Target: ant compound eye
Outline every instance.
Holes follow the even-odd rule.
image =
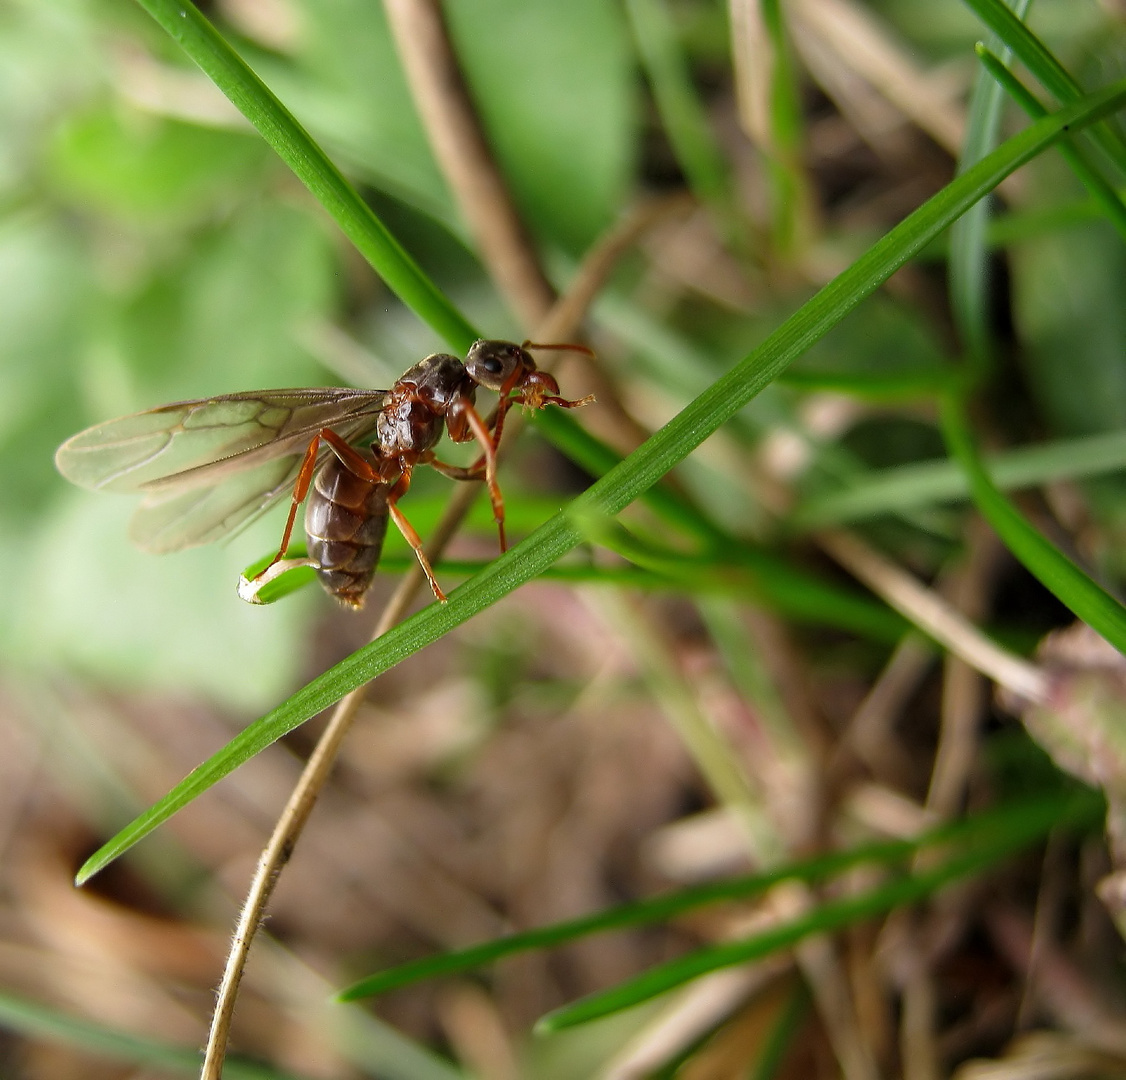
[[[471,379],[489,389],[500,390],[504,384],[522,365],[523,350],[512,342],[482,340],[475,343],[468,352],[465,365]]]

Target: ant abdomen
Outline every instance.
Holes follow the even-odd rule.
[[[309,557],[316,563],[318,578],[326,591],[349,606],[360,607],[378,565],[388,524],[389,512],[387,498],[390,484],[372,482],[353,473],[336,456],[330,456],[316,474],[306,505],[305,524]]]

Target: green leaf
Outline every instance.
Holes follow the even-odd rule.
[[[94,210],[130,220],[161,220],[165,224],[176,215],[201,213],[239,183],[252,184],[268,153],[259,140],[250,135],[152,117],[132,115],[119,108],[102,107],[71,118],[56,133],[48,161],[48,182],[85,215]]]
[[[887,234],[787,320],[760,345],[573,503],[575,515],[615,515],[659,480],[919,250],[1004,177],[1057,140],[1064,133],[1101,118],[1126,103],[1126,79],[1024,130],[947,186]],[[464,622],[547,568],[579,543],[583,536],[568,512],[562,512],[453,593],[447,605],[431,605],[306,685],[287,701],[257,721],[94,854],[79,872],[79,882],[88,878],[233,769],[294,727]]]

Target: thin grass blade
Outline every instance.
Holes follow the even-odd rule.
[[[953,396],[945,396],[942,403],[941,426],[948,448],[966,474],[975,504],[1009,549],[1034,576],[1074,613],[1119,650],[1126,653],[1126,608],[1058,550],[1016,510],[995,486],[978,454],[960,401]]]
[[[986,311],[989,288],[985,236],[989,220],[992,215],[991,199],[987,198],[977,204],[952,226],[950,233],[949,267],[951,307],[965,348],[975,371],[982,372],[992,361],[992,347]],[[958,163],[958,172],[964,171],[994,149],[997,145],[1004,95],[995,81],[979,69],[968,112],[965,141]],[[1010,0],[1014,17],[1022,21],[1031,0]],[[1011,50],[1004,49],[1003,67],[1011,58]]]
[[[786,321],[761,344],[624,460],[573,502],[578,516],[615,515],[657,482],[915,254],[1011,172],[1058,140],[1066,132],[1094,122],[1126,104],[1125,79],[1025,129],[955,180],[900,223]],[[582,541],[582,534],[569,512],[564,510],[479,574],[455,590],[446,605],[431,605],[312,681],[285,702],[254,723],[96,852],[79,871],[78,881],[83,882],[236,767],[304,721],[450,631],[546,569]]]
[[[865,519],[882,514],[897,513],[969,497],[970,487],[965,472],[954,462],[944,458],[874,471],[846,489],[808,499],[791,514],[787,522],[792,530],[805,531]],[[1112,432],[1014,449],[986,457],[987,471],[1000,490],[1020,489],[1063,479],[1078,479],[1126,470],[1126,432]]]
[[[939,863],[910,874],[897,877],[864,892],[836,900],[830,900],[797,917],[748,938],[705,949],[653,969],[602,994],[593,995],[545,1015],[536,1027],[540,1032],[551,1032],[585,1023],[633,1007],[712,971],[757,959],[793,945],[811,935],[832,932],[926,898],[957,879],[980,872],[1039,839],[1056,827],[1096,827],[1101,815],[1100,801],[1086,794],[1064,805],[1055,799],[1028,806],[1026,814],[983,829],[968,844]]]
[[[1072,169],[1122,237],[1126,240],[1126,206],[1111,183],[1101,175],[1096,165],[1080,146],[1065,141],[1060,143],[1059,152]],[[1001,60],[980,43],[977,48],[978,57],[992,77],[1033,120],[1040,119],[1048,113],[1039,102],[1008,69]]]
[[[708,123],[707,115],[693,85],[671,15],[663,0],[626,0],[625,8],[656,104],[678,162],[688,181],[690,189],[702,203],[714,207],[726,224],[731,220],[731,186],[726,163]]]
[[[941,825],[913,839],[875,843],[796,862],[765,873],[684,889],[669,895],[618,906],[598,914],[516,934],[468,948],[407,963],[369,976],[338,994],[346,1002],[373,995],[436,976],[471,970],[519,952],[555,946],[597,933],[663,922],[710,904],[751,898],[784,881],[823,882],[859,865],[873,863],[889,865],[936,846],[966,844],[983,835],[1003,834],[1049,802],[1052,813],[1075,811],[1074,798],[1039,797],[1033,802],[1016,804],[984,812],[955,823]],[[1086,813],[1096,822],[1103,802],[1091,793],[1086,800]]]
[[[174,1046],[165,1042],[106,1027],[9,994],[0,994],[0,1027],[34,1039],[63,1044],[99,1057],[157,1069],[162,1072],[197,1076],[204,1056],[198,1049]],[[232,1058],[227,1061],[224,1074],[230,1080],[301,1080],[296,1074],[266,1065]]]
[[[1000,0],[964,0],[965,4],[985,23],[1025,66],[1033,76],[1063,105],[1075,103],[1085,92],[1042,41]],[[1126,174],[1126,147],[1119,135],[1106,125],[1099,124],[1092,128],[1091,136],[1122,171]]]

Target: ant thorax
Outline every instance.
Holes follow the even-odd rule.
[[[391,401],[377,419],[375,446],[380,454],[390,459],[419,454],[431,449],[440,439],[447,412],[454,403],[460,401],[473,402],[476,388],[459,359],[447,354],[434,354],[409,369],[396,383],[391,391]]]

